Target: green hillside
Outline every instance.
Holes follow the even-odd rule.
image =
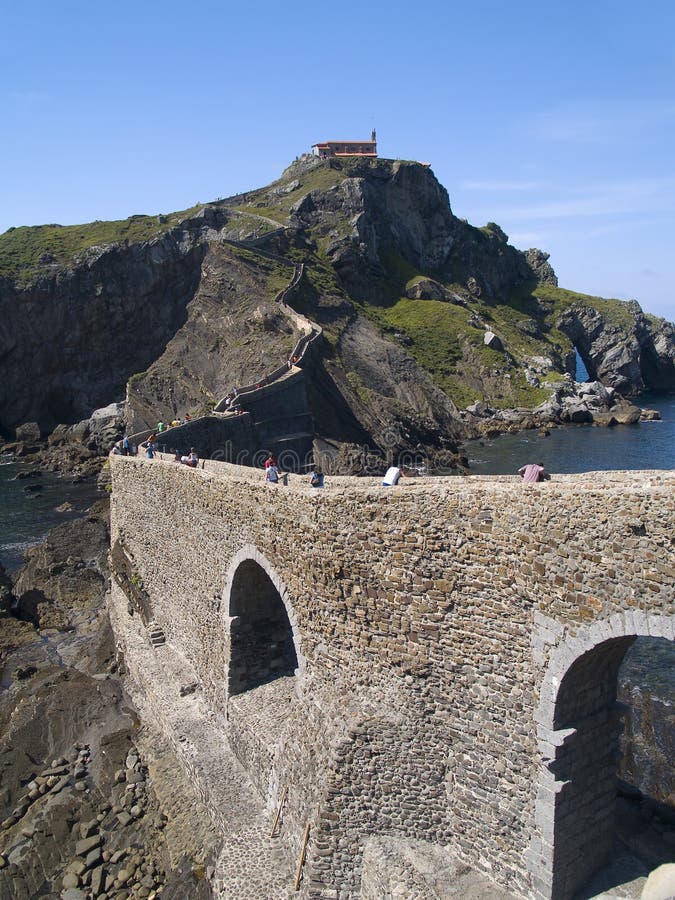
[[[56,224],[10,228],[0,236],[0,276],[12,278],[20,285],[32,280],[47,265],[67,266],[79,254],[91,247],[120,243],[131,243],[150,240],[161,235],[201,209],[201,204],[188,209],[163,216],[135,215],[123,220],[111,221],[100,221],[79,225],[63,226]]]

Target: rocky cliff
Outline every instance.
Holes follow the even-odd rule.
[[[232,387],[252,382],[284,363],[301,332],[273,299],[293,274],[292,263],[304,262],[305,272],[292,306],[324,329],[321,343],[305,373],[316,438],[328,445],[361,444],[394,452],[430,447],[452,454],[459,440],[475,431],[474,417],[460,411],[477,401],[497,410],[542,407],[558,392],[566,374],[574,376],[576,347],[592,377],[622,395],[675,388],[673,325],[643,314],[638,305],[574,294],[559,288],[546,254],[538,250],[518,251],[494,222],[477,229],[453,214],[446,191],[425,165],[389,160],[318,160],[303,156],[268,187],[167,217],[134,217],[126,222],[11,230],[0,238],[0,427],[6,435],[23,422],[36,421],[43,433],[88,417],[93,409],[127,397],[129,415],[139,426],[207,410]]]

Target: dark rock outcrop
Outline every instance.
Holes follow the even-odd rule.
[[[535,248],[531,248],[524,253],[527,262],[534,273],[538,282],[550,284],[554,286],[558,286],[558,279],[552,267],[549,262],[550,254]]]
[[[12,581],[0,562],[0,615],[8,613],[11,609],[13,598]]]
[[[17,614],[19,618],[30,621],[40,628],[53,627],[62,630],[71,627],[73,615],[81,610],[100,608],[106,587],[109,542],[107,501],[103,500],[91,508],[86,518],[77,519],[52,529],[43,543],[26,551],[24,564],[14,584],[14,593],[17,599]]]
[[[160,419],[166,423],[190,413],[193,417],[211,411],[217,401],[235,386],[253,383],[285,362],[300,335],[274,301],[276,293],[288,284],[294,272],[293,267],[230,244],[214,241],[205,245],[197,288],[185,308],[185,320],[145,371],[132,378],[127,385],[127,420],[131,431],[155,427]]]
[[[618,685],[618,699],[626,705],[625,728],[622,738],[623,755],[620,764],[620,776],[647,796],[671,807],[675,817],[675,771],[672,764],[675,753],[675,652],[671,642],[662,639],[639,638],[628,652],[619,674]]]
[[[576,346],[591,378],[596,379],[626,395],[635,395],[647,389],[662,391],[675,391],[675,332],[672,325],[664,320],[646,316],[636,301],[625,304],[624,321],[618,322],[592,307],[576,304],[564,312],[557,324]]]
[[[72,423],[88,417],[92,411],[124,396],[126,380],[156,359],[185,318],[185,307],[197,287],[204,246],[186,231],[168,234],[153,242],[99,248],[83,260],[53,274],[43,276],[22,289],[6,278],[0,278],[0,313],[5,339],[0,345],[0,364],[4,373],[0,387],[0,426],[6,430],[28,421],[37,422],[42,433],[47,433],[60,423]]]
[[[302,197],[291,207],[291,221],[295,227],[309,231],[315,239],[327,241],[326,251],[346,290],[354,298],[372,297],[384,290],[378,279],[387,277],[387,258],[392,253],[420,272],[441,271],[445,280],[464,284],[474,294],[489,300],[539,276],[528,260],[533,259],[541,271],[543,263],[535,251],[528,251],[530,257],[510,246],[507,237],[500,227],[491,222],[482,229],[473,228],[453,215],[447,193],[428,168],[413,162],[378,160],[352,164],[347,177],[329,191],[312,190]],[[548,280],[555,277],[549,265],[545,273]]]
[[[436,300],[454,303],[461,305],[465,305],[465,300],[459,295],[438,282],[430,278],[421,278],[406,289],[406,296],[411,299],[428,300]]]

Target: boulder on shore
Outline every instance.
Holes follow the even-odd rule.
[[[660,866],[651,872],[643,889],[640,900],[674,900],[675,896],[675,863],[668,863]]]
[[[31,443],[40,441],[41,435],[40,428],[37,422],[26,422],[15,429],[16,442],[24,442]]]

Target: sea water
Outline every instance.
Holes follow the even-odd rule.
[[[44,473],[40,476],[17,480],[16,476],[27,466],[15,462],[12,457],[0,455],[0,562],[10,573],[21,565],[24,551],[29,547],[41,542],[48,530],[58,524],[80,516],[98,496],[95,482],[73,483],[72,478],[62,477],[52,473]],[[58,510],[65,502],[71,508]]]
[[[544,436],[533,430],[468,442],[462,449],[469,461],[471,474],[487,475],[496,474],[515,474],[520,467],[527,463],[542,462],[548,472],[564,474],[606,470],[675,469],[675,397],[670,395],[644,394],[631,401],[640,407],[657,409],[661,414],[662,420],[609,427],[586,425],[573,425],[550,429],[550,435]]]

